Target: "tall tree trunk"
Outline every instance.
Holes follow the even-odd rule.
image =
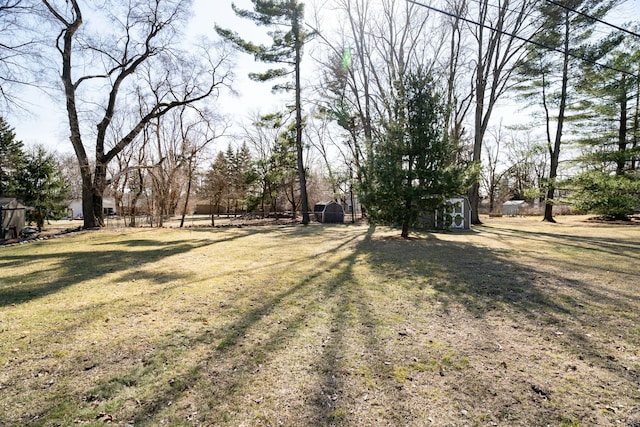
[[[59,46],[62,58],[62,69],[61,78],[64,88],[66,103],[66,108],[69,121],[70,133],[70,139],[78,161],[82,180],[83,227],[87,229],[94,228],[100,224],[100,219],[95,217],[94,200],[100,197],[95,193],[92,181],[93,176],[86,151],[83,145],[76,102],[76,88],[73,79],[72,68],[73,39],[75,34],[83,24],[83,19],[79,6],[75,0],[71,4],[75,19],[69,23],[58,15],[50,4],[45,1],[45,6],[65,25],[61,36],[63,46]]]
[[[136,192],[134,196],[130,202],[130,220],[129,227],[136,227],[137,204],[144,191],[143,178],[143,174],[141,169],[137,169],[138,179],[138,186]]]
[[[627,160],[624,155],[627,145],[627,92],[625,75],[622,74],[620,84],[620,119],[618,137],[618,152],[616,174],[623,175]]]
[[[101,157],[96,160],[96,165],[94,171],[94,178],[91,195],[93,207],[93,217],[95,222],[95,226],[100,227],[104,227],[103,199],[104,191],[106,187],[106,179],[107,167]]]
[[[188,180],[187,189],[184,206],[181,218],[180,228],[183,228],[186,214],[188,207],[190,196],[191,189],[192,185],[193,171],[193,158],[195,155],[194,151],[189,158],[188,171]]]
[[[295,39],[295,99],[296,121],[296,138],[297,166],[300,185],[300,190],[302,217],[302,224],[306,225],[310,223],[306,183],[306,172],[304,166],[304,154],[302,140],[302,117],[301,94],[301,81],[300,72],[301,52],[303,43],[300,39],[300,18],[298,14],[298,8],[294,8],[293,31]]]
[[[557,171],[559,164],[559,159],[567,99],[568,85],[570,30],[570,20],[568,9],[565,13],[564,49],[562,81],[557,125],[553,148],[551,152],[550,170],[549,175],[548,187],[545,202],[545,209],[543,221],[552,222],[556,222],[553,216],[553,207],[556,188]]]
[[[481,161],[482,145],[484,134],[482,127],[483,123],[485,94],[485,90],[487,82],[485,78],[483,44],[483,39],[484,27],[480,26],[478,28],[479,33],[478,40],[478,54],[476,70],[475,95],[476,101],[475,105],[474,126],[474,140],[472,160],[479,163]],[[477,225],[481,224],[479,216],[480,195],[479,194],[480,183],[475,181],[468,193],[468,196],[471,208],[471,223]]]
[[[632,150],[636,148],[638,144],[638,136],[640,132],[640,79],[636,79],[636,87],[635,108],[635,112],[633,122],[633,129]],[[636,161],[637,155],[634,155],[631,159],[630,165],[630,169],[635,171],[636,167]],[[640,72],[640,65],[639,70]]]

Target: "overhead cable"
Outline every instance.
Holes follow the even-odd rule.
[[[536,46],[547,50],[552,51],[578,59],[584,62],[627,75],[636,78],[640,77],[637,74],[601,63],[571,52],[543,44],[530,38],[526,38],[494,27],[489,25],[472,20],[455,13],[446,11],[414,0],[406,0],[406,2],[455,18],[474,25],[489,29],[496,32]]]
[[[544,0],[549,3],[580,15],[584,17],[602,24],[623,32],[627,33],[636,37],[640,38],[640,34],[637,33],[616,25],[611,23],[592,16],[577,10],[564,5],[556,1],[552,0]]]

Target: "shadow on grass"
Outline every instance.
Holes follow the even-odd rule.
[[[568,351],[587,358],[589,362],[612,372],[623,382],[638,381],[638,373],[619,366],[602,347],[589,346],[590,339],[573,322],[589,323],[592,312],[585,312],[584,306],[593,301],[622,310],[636,310],[638,306],[621,298],[613,297],[584,281],[569,280],[522,265],[507,251],[489,249],[464,242],[446,241],[433,234],[411,241],[376,238],[372,228],[341,234],[329,251],[345,251],[342,257],[322,261],[322,254],[313,254],[317,264],[313,271],[276,293],[259,299],[253,307],[238,307],[228,322],[202,332],[168,334],[145,358],[143,362],[93,384],[86,396],[76,396],[79,405],[90,400],[98,402],[125,401],[135,387],[150,386],[153,390],[127,411],[128,419],[118,420],[136,425],[157,425],[171,417],[171,411],[180,401],[190,401],[193,389],[206,390],[207,396],[199,409],[176,423],[214,425],[222,424],[233,425],[239,414],[246,415],[251,403],[244,400],[244,394],[250,394],[257,373],[280,353],[290,350],[290,344],[306,331],[319,311],[328,313],[324,320],[329,335],[314,347],[310,368],[318,382],[304,385],[293,399],[299,401],[298,412],[286,414],[285,425],[357,425],[351,410],[368,413],[374,425],[403,425],[421,421],[414,406],[404,402],[412,397],[394,378],[389,361],[396,357],[385,336],[389,326],[376,305],[368,301],[368,293],[374,288],[379,294],[396,282],[420,295],[417,290],[432,288],[445,316],[459,305],[481,323],[497,310],[514,321],[535,324],[545,318],[547,334],[561,326],[565,332],[561,338]],[[152,262],[162,257],[184,252],[214,241],[203,239],[199,243],[185,242],[158,243],[162,248],[133,252],[110,250],[91,256],[71,252],[57,255],[70,264],[65,271],[68,276],[78,269],[101,268],[93,274],[102,275],[124,262],[134,264]],[[357,363],[372,376],[378,405],[374,415],[370,404],[357,399],[349,385],[355,380],[349,369],[355,355],[346,351],[354,339],[359,341],[365,350]],[[20,302],[50,293],[90,277],[88,270],[75,279],[55,281],[32,294],[0,293],[0,297]],[[301,239],[328,230],[320,227],[287,227],[276,230],[284,237]],[[528,419],[553,424],[562,420],[562,407],[548,414],[530,414]],[[356,270],[361,262],[374,273],[376,283],[364,283]],[[557,294],[545,284],[558,281],[573,293]],[[385,316],[407,317],[400,306],[386,308]],[[153,242],[142,239],[129,244],[135,247],[154,248]],[[615,251],[614,240],[604,242],[608,250]],[[594,325],[605,335],[605,326]],[[241,236],[224,236],[227,241]],[[273,228],[257,232],[274,233]],[[285,262],[282,268],[295,268]],[[198,354],[193,361],[190,352]],[[310,257],[296,263],[311,261]]]
[[[491,231],[501,230],[498,232],[506,235],[522,237],[526,239],[534,239],[539,241],[548,242],[560,246],[575,248],[581,250],[591,250],[600,252],[604,255],[621,255],[636,259],[640,259],[640,242],[630,239],[612,238],[592,236],[584,236],[568,234],[526,230],[503,227]]]
[[[57,252],[56,249],[61,241],[53,240],[35,243],[44,249],[37,251],[25,251],[20,255],[11,255],[3,254],[1,265],[9,267],[19,272],[12,277],[5,278],[0,281],[0,307],[15,304],[20,304],[55,293],[63,289],[85,281],[99,279],[107,274],[120,271],[123,267],[129,268],[141,268],[167,257],[188,252],[196,248],[234,240],[270,231],[257,228],[228,233],[216,233],[208,229],[206,238],[183,240],[165,241],[153,239],[128,239],[116,238],[112,241],[100,241],[83,244],[84,248],[76,251]],[[147,276],[156,283],[164,283],[180,278],[181,274],[157,272]],[[51,267],[34,269],[30,265],[46,262]],[[23,267],[27,270],[34,270],[24,274],[19,274]],[[139,279],[144,279],[145,275],[137,272]],[[107,249],[107,245],[116,249]]]
[[[600,337],[616,336],[623,340],[628,338],[620,334],[627,330],[616,323],[619,316],[628,327],[639,322],[640,296],[617,291],[615,282],[607,286],[601,278],[589,277],[579,280],[563,274],[571,271],[571,262],[554,274],[542,262],[539,270],[519,262],[518,256],[509,251],[478,246],[472,244],[439,240],[437,235],[430,235],[428,241],[411,244],[411,250],[406,250],[407,243],[395,241],[381,242],[370,251],[371,263],[377,267],[380,273],[389,277],[413,275],[416,286],[429,285],[438,292],[437,298],[442,304],[444,313],[449,313],[451,308],[461,306],[479,320],[498,312],[503,316],[510,316],[516,325],[526,323],[538,327],[572,353],[575,359],[583,359],[612,373],[625,381],[637,382],[640,378],[640,371],[618,363],[610,348],[598,345],[589,332],[595,330]],[[637,256],[638,243],[606,238],[586,238],[560,234],[540,233],[517,230],[506,230],[508,236],[523,236],[522,244],[525,248],[527,239],[544,237],[550,252],[568,246],[589,252],[594,246],[606,256]],[[632,271],[626,270],[617,273],[636,278],[636,283],[640,283],[640,273],[632,267]],[[581,265],[598,273],[598,265]],[[557,268],[563,265],[554,265],[552,259],[543,259]],[[626,347],[635,347],[633,340]],[[579,256],[574,262],[580,265]],[[500,234],[502,230],[491,230]]]
[[[361,339],[367,352],[360,361],[376,387],[370,391],[380,408],[369,423],[400,425],[419,421],[420,417],[407,401],[409,394],[395,379],[389,361],[395,358],[383,337],[386,325],[375,306],[367,302],[368,285],[360,283],[354,268],[363,258],[376,273],[382,293],[386,281],[411,278],[410,286],[434,289],[446,315],[451,307],[461,305],[480,321],[496,310],[512,314],[514,321],[528,319],[534,324],[541,316],[547,320],[550,333],[562,324],[566,333],[562,338],[568,350],[613,373],[624,381],[637,380],[637,373],[630,372],[615,363],[604,350],[588,346],[589,339],[565,320],[587,317],[573,296],[554,295],[540,281],[541,273],[517,263],[508,252],[480,247],[471,244],[440,240],[437,235],[426,235],[426,239],[413,241],[372,239],[374,228],[346,240],[336,240],[335,251],[357,241],[354,251],[331,263],[320,263],[316,272],[247,311],[221,331],[190,337],[183,347],[189,349],[203,344],[213,346],[205,358],[176,374],[176,379],[134,410],[135,425],[155,425],[161,421],[171,403],[186,397],[192,383],[210,390],[207,410],[196,422],[234,424],[234,417],[246,410],[242,396],[250,393],[255,373],[278,353],[287,349],[290,342],[306,328],[306,324],[320,307],[331,313],[327,320],[329,333],[314,362],[320,380],[297,397],[303,401],[302,418],[285,420],[284,424],[323,426],[350,425],[359,422],[350,415],[355,406],[369,414],[374,408],[350,394],[348,384],[354,380],[348,366],[352,354],[345,353],[350,340]],[[278,324],[272,324],[261,340],[253,342],[247,338],[254,329],[263,328],[266,319],[292,300],[307,307]],[[596,300],[613,306],[626,303],[599,293],[587,283],[574,282],[567,285],[581,292],[585,300]],[[547,409],[548,413],[528,414],[530,420],[540,417],[547,422],[559,422],[564,419],[562,409]],[[170,341],[156,350],[156,356],[163,360],[182,357]],[[299,237],[319,232],[311,229],[287,230]],[[218,370],[219,365],[232,366],[232,371]],[[324,272],[333,272],[330,281],[324,278]],[[144,375],[158,376],[160,372],[145,372]],[[402,317],[405,313],[398,311],[395,315]]]
[[[191,349],[203,345],[212,347],[205,358],[174,373],[175,378],[170,385],[166,384],[132,412],[135,425],[155,425],[164,419],[171,404],[187,396],[191,383],[210,391],[207,411],[196,421],[203,423],[233,423],[233,417],[247,408],[241,408],[244,394],[249,394],[255,374],[279,352],[284,351],[321,307],[330,314],[327,320],[329,333],[322,346],[316,349],[317,357],[313,365],[319,381],[297,397],[305,402],[302,411],[306,418],[284,422],[302,425],[351,425],[357,421],[351,418],[350,409],[359,403],[348,385],[352,380],[349,366],[351,355],[346,350],[352,340],[362,340],[364,369],[377,389],[369,391],[386,411],[373,417],[376,423],[404,424],[420,419],[410,405],[404,403],[409,393],[395,379],[391,362],[395,356],[383,337],[386,332],[385,319],[367,299],[368,285],[361,282],[354,270],[358,262],[364,262],[375,271],[379,282],[373,286],[383,293],[385,282],[411,277],[413,283],[406,286],[432,287],[446,305],[462,304],[478,318],[506,303],[518,311],[545,311],[562,316],[571,315],[571,309],[558,303],[534,286],[526,285],[527,279],[537,275],[503,259],[503,255],[467,244],[442,241],[433,234],[423,240],[407,241],[372,239],[374,228],[346,240],[337,240],[334,250],[346,247],[357,239],[354,250],[343,257],[330,263],[319,263],[315,273],[247,310],[222,330],[190,337],[179,351],[173,341],[157,347],[153,358],[160,360],[180,360]],[[292,301],[305,305],[304,309],[265,330],[267,319]],[[139,371],[140,376],[134,383],[144,383],[160,376],[166,364],[158,364],[152,371]],[[250,341],[247,337],[260,328],[264,336],[258,341]],[[102,388],[120,382],[120,376],[103,383]],[[517,271],[520,275],[517,281],[505,280],[504,275],[513,275]],[[479,270],[491,273],[493,278],[477,274]],[[219,366],[232,366],[232,371],[220,370]],[[327,281],[324,272],[332,272],[332,277]],[[114,398],[112,392],[124,392],[113,390],[105,398]],[[401,317],[407,314],[399,311],[395,315]]]

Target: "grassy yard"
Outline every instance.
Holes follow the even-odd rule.
[[[208,229],[118,229],[70,234],[60,238],[0,249],[0,426],[136,425],[154,426],[640,426],[640,226],[586,223],[583,218],[559,218],[560,224],[543,224],[539,218],[492,218],[470,232],[413,235],[412,240],[399,240],[397,230],[356,225],[273,226]]]

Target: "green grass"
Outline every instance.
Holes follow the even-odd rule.
[[[619,425],[639,405],[640,315],[640,227],[589,224],[566,218],[562,224],[545,224],[536,219],[499,218],[465,233],[415,234],[411,240],[398,239],[398,230],[360,226],[278,226],[210,229],[108,229],[0,249],[0,425],[178,425],[286,425],[295,426],[366,425]]]

